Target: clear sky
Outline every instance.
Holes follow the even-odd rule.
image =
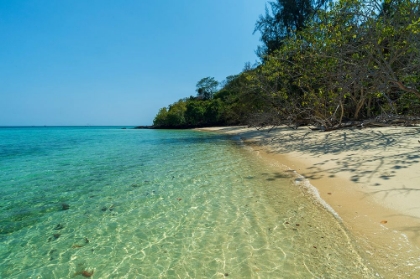
[[[253,34],[254,25],[259,15],[264,13],[266,0],[123,0],[119,1],[101,0],[0,0],[0,126],[21,125],[150,125],[159,109],[189,95],[196,95],[195,86],[201,78],[210,76],[219,81],[224,80],[226,76],[239,73],[247,61],[252,64],[258,60],[255,51],[259,43],[259,33]]]

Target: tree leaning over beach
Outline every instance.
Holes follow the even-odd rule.
[[[206,89],[212,78],[204,78],[197,83],[198,98],[190,97],[190,107],[197,111],[201,108],[203,118],[192,125],[221,124],[248,124],[256,126],[286,124],[294,126],[312,124],[325,130],[339,128],[354,124],[378,122],[383,124],[400,122],[404,124],[410,124],[419,120],[420,110],[420,0],[343,0],[331,3],[326,6],[327,1],[309,2],[315,14],[300,11],[301,15],[306,15],[305,21],[289,21],[280,17],[287,15],[286,6],[293,2],[298,4],[306,1],[284,0],[270,3],[272,10],[257,20],[256,30],[261,32],[262,45],[257,51],[264,49],[260,62],[251,67],[249,65],[241,73],[228,77],[217,92]],[[209,110],[207,114],[203,112],[212,98],[218,99],[217,110],[213,110],[217,117]],[[207,121],[206,117],[217,119],[217,121]],[[272,45],[269,40],[280,40]],[[186,121],[187,126],[194,123]]]
[[[280,120],[298,121],[303,119],[328,128],[341,124],[344,119],[358,120],[374,117],[384,113],[396,115],[418,115],[420,107],[420,62],[420,42],[419,1],[345,1],[333,3],[328,11],[319,11],[317,19],[307,23],[307,27],[293,36],[286,39],[281,47],[266,57],[266,61],[248,76],[250,83],[248,95],[257,95],[266,103],[265,110],[254,113],[261,115],[265,112],[278,115],[271,117]],[[393,7],[391,13],[389,5]]]

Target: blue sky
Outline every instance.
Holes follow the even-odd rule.
[[[253,63],[258,60],[255,51],[259,43],[259,33],[252,35],[256,19],[264,12],[266,0],[140,0],[109,1],[105,0],[25,0],[20,1],[0,0],[0,126],[11,125],[150,125],[159,108],[166,106],[182,98],[195,94],[195,85],[201,78],[210,76],[221,82],[226,76],[239,73],[247,62]]]

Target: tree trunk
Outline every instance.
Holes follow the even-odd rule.
[[[364,88],[362,86],[361,90],[360,99],[356,104],[356,109],[354,115],[354,119],[358,120],[357,119],[359,118],[359,114],[361,109],[363,106],[365,102],[364,92]]]

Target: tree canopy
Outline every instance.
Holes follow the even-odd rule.
[[[213,77],[208,77],[201,79],[196,85],[197,97],[198,97],[205,100],[211,99],[216,91],[219,84]]]
[[[269,125],[286,124],[294,126],[309,124],[328,130],[343,127],[349,124],[364,121],[379,121],[391,123],[401,122],[407,124],[419,119],[420,109],[420,4],[418,0],[343,0],[330,3],[323,1],[309,1],[280,0],[269,3],[271,11],[260,17],[256,24],[256,30],[261,31],[264,50],[261,62],[253,67],[247,66],[241,73],[227,77],[218,89],[219,83],[210,77],[201,79],[197,84],[197,98],[190,97],[160,110],[153,125],[165,127],[182,127],[241,124],[258,125]],[[295,3],[296,7],[292,9],[290,3]]]
[[[258,31],[261,33],[260,41],[264,44],[258,47],[257,52],[259,57],[263,58],[267,55],[271,54],[280,47],[285,39],[294,35],[298,32],[304,29],[308,21],[315,18],[317,12],[329,2],[329,0],[277,0],[272,2],[268,2],[270,9],[266,6],[265,11],[265,15],[260,15],[255,25],[254,33]]]

